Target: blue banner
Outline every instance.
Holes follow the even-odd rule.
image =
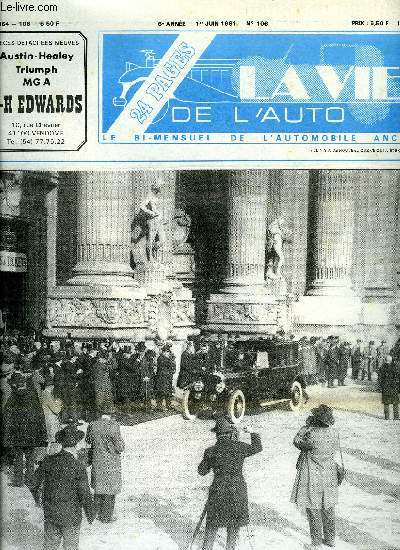
[[[116,34],[104,32],[101,36],[100,63],[101,91],[99,109],[99,142],[137,142],[141,134],[154,138],[154,134],[186,134],[229,135],[231,140],[235,134],[312,134],[373,134],[396,133],[400,132],[400,33],[310,34],[212,34],[196,55],[196,31],[186,35],[158,33]]]

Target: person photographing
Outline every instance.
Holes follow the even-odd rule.
[[[203,458],[198,467],[198,473],[203,476],[208,474],[212,469],[214,478],[209,490],[208,498],[205,509],[206,517],[205,535],[202,550],[212,550],[216,537],[219,528],[227,528],[226,550],[235,550],[237,546],[240,528],[248,524],[249,520],[247,487],[243,474],[243,465],[246,458],[262,451],[261,437],[249,427],[243,427],[242,431],[250,434],[251,444],[239,440],[238,428],[225,417],[218,417],[212,430],[215,434],[217,439],[215,444],[205,450]]]

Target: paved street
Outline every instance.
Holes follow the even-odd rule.
[[[124,490],[117,500],[118,521],[108,526],[96,522],[90,527],[85,520],[82,527],[81,548],[85,550],[135,550],[183,550],[188,549],[192,532],[203,507],[211,477],[198,477],[197,468],[204,449],[215,441],[209,430],[213,422],[202,420],[187,422],[179,414],[168,417],[137,425],[122,427],[127,446],[123,459]],[[371,391],[371,383],[332,389],[311,387],[308,408],[323,402],[337,407],[336,424],[340,432],[347,477],[340,489],[340,500],[337,510],[338,550],[362,549],[377,550],[400,548],[400,423],[383,421],[379,394]],[[246,461],[246,476],[249,494],[251,526],[241,534],[240,548],[246,550],[300,550],[309,539],[306,518],[289,501],[298,452],[292,445],[293,436],[307,417],[307,409],[297,413],[282,410],[274,410],[248,416],[245,421],[261,433],[264,451]],[[42,542],[42,511],[35,506],[27,489],[7,487],[2,495],[7,496],[3,512],[5,542],[3,548],[10,550],[40,549]],[[216,548],[222,548],[222,535]],[[3,484],[8,482],[3,474]]]

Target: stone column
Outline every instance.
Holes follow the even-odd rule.
[[[123,340],[127,339],[136,341],[144,339],[148,332],[146,306],[146,291],[133,280],[133,272],[130,265],[131,185],[131,174],[127,172],[81,172],[68,177],[76,178],[77,206],[77,263],[73,271],[73,276],[63,285],[57,285],[49,291],[47,306],[46,335],[53,337],[64,337],[69,331],[74,338],[114,338]],[[58,209],[58,216],[62,208],[61,202]]]
[[[265,172],[258,170],[245,170],[241,171],[233,171],[228,174],[228,198],[227,202],[228,216],[228,246],[227,273],[224,282],[224,287],[220,292],[247,293],[264,292],[266,228],[266,208],[267,210]]]
[[[228,231],[226,275],[219,293],[211,295],[208,303],[206,329],[215,332],[231,334],[236,333],[245,334],[249,333],[266,334],[276,332],[285,316],[275,297],[267,290],[265,282],[265,259],[268,186],[268,170],[238,170],[220,175],[226,179],[227,193]]]
[[[311,180],[310,195],[309,228],[309,249],[310,259],[308,269],[307,286],[306,295],[336,295],[343,296],[352,294],[351,280],[352,255],[354,220],[354,205],[353,190],[350,173],[337,170],[322,170],[317,172],[316,177]]]
[[[78,222],[77,227],[77,264],[74,269],[74,276],[67,284],[78,285],[96,284],[103,285],[134,286],[133,272],[130,266],[130,228],[131,206],[131,176],[129,172],[114,173],[108,172],[82,172],[78,174],[77,191]]]
[[[361,321],[361,301],[353,292],[351,278],[354,224],[355,217],[354,190],[353,178],[357,176],[355,172],[335,170],[323,170],[311,172],[309,192],[308,245],[308,257],[306,293],[295,305],[294,318],[300,330],[306,331],[308,325],[310,330],[314,330],[340,333],[350,325],[358,325]]]

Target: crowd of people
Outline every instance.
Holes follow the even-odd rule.
[[[202,373],[216,371],[225,359],[232,369],[242,369],[246,363],[246,354],[238,341],[210,343],[207,339],[188,340],[181,355],[178,369],[172,342],[162,341],[121,344],[110,340],[76,343],[69,335],[62,341],[52,342],[15,333],[3,337],[1,343],[2,443],[3,464],[12,472],[12,485],[17,486],[27,485],[35,499],[44,509],[44,534],[46,550],[58,548],[62,540],[66,549],[77,550],[83,508],[90,523],[96,518],[105,523],[114,521],[115,498],[121,489],[121,454],[125,448],[115,413],[130,413],[138,409],[167,411],[171,407],[176,374],[176,386],[183,389]],[[400,340],[390,350],[385,339],[377,345],[372,341],[364,345],[360,339],[353,346],[336,336],[301,338],[297,342],[299,357],[305,374],[311,383],[320,383],[329,387],[342,386],[350,373],[354,380],[377,379],[382,392],[385,419],[389,418],[391,404],[394,419],[399,419],[400,359]],[[315,429],[333,424],[330,411],[328,422],[318,424],[316,411],[310,419],[317,424],[308,424],[297,436],[294,443],[301,451],[292,501],[306,507],[313,544],[319,545],[322,531],[331,542],[334,538],[333,507],[337,499],[337,489],[333,482],[332,498],[320,509],[302,498],[302,474],[308,450],[330,447],[330,468],[337,445],[334,433],[332,440],[325,438],[329,431]],[[236,444],[236,428],[217,418],[216,428],[217,446],[206,452],[198,471],[203,476],[212,469],[217,479],[222,470],[234,468],[239,476],[244,458],[262,450],[258,434],[252,434],[252,445]],[[223,515],[217,505],[214,516],[209,511],[203,548],[212,549],[218,527],[228,527],[229,548],[236,548],[239,527],[247,523],[246,495],[234,488],[234,494],[226,501],[231,487],[218,487],[222,494],[216,495],[215,482],[210,491],[210,502],[230,502]],[[296,341],[295,337],[281,331],[274,337],[278,342]],[[238,511],[241,521],[234,525],[226,522],[226,517]],[[226,459],[226,452],[232,447],[238,464]],[[90,490],[86,470],[87,464],[91,465],[91,484],[94,496]],[[88,422],[86,433],[78,428],[84,421]],[[311,444],[308,440],[311,433],[316,435]]]
[[[342,339],[338,336],[331,335],[325,338],[316,336],[310,338],[304,337],[299,338],[299,353],[304,366],[304,371],[313,382],[319,382],[333,388],[336,380],[338,385],[343,387],[351,369],[351,379],[356,380],[367,380],[371,381],[373,376],[377,377],[388,356],[400,356],[399,351],[395,347],[391,349],[384,338],[377,344],[372,340],[366,343],[359,339],[352,345],[349,341]]]

